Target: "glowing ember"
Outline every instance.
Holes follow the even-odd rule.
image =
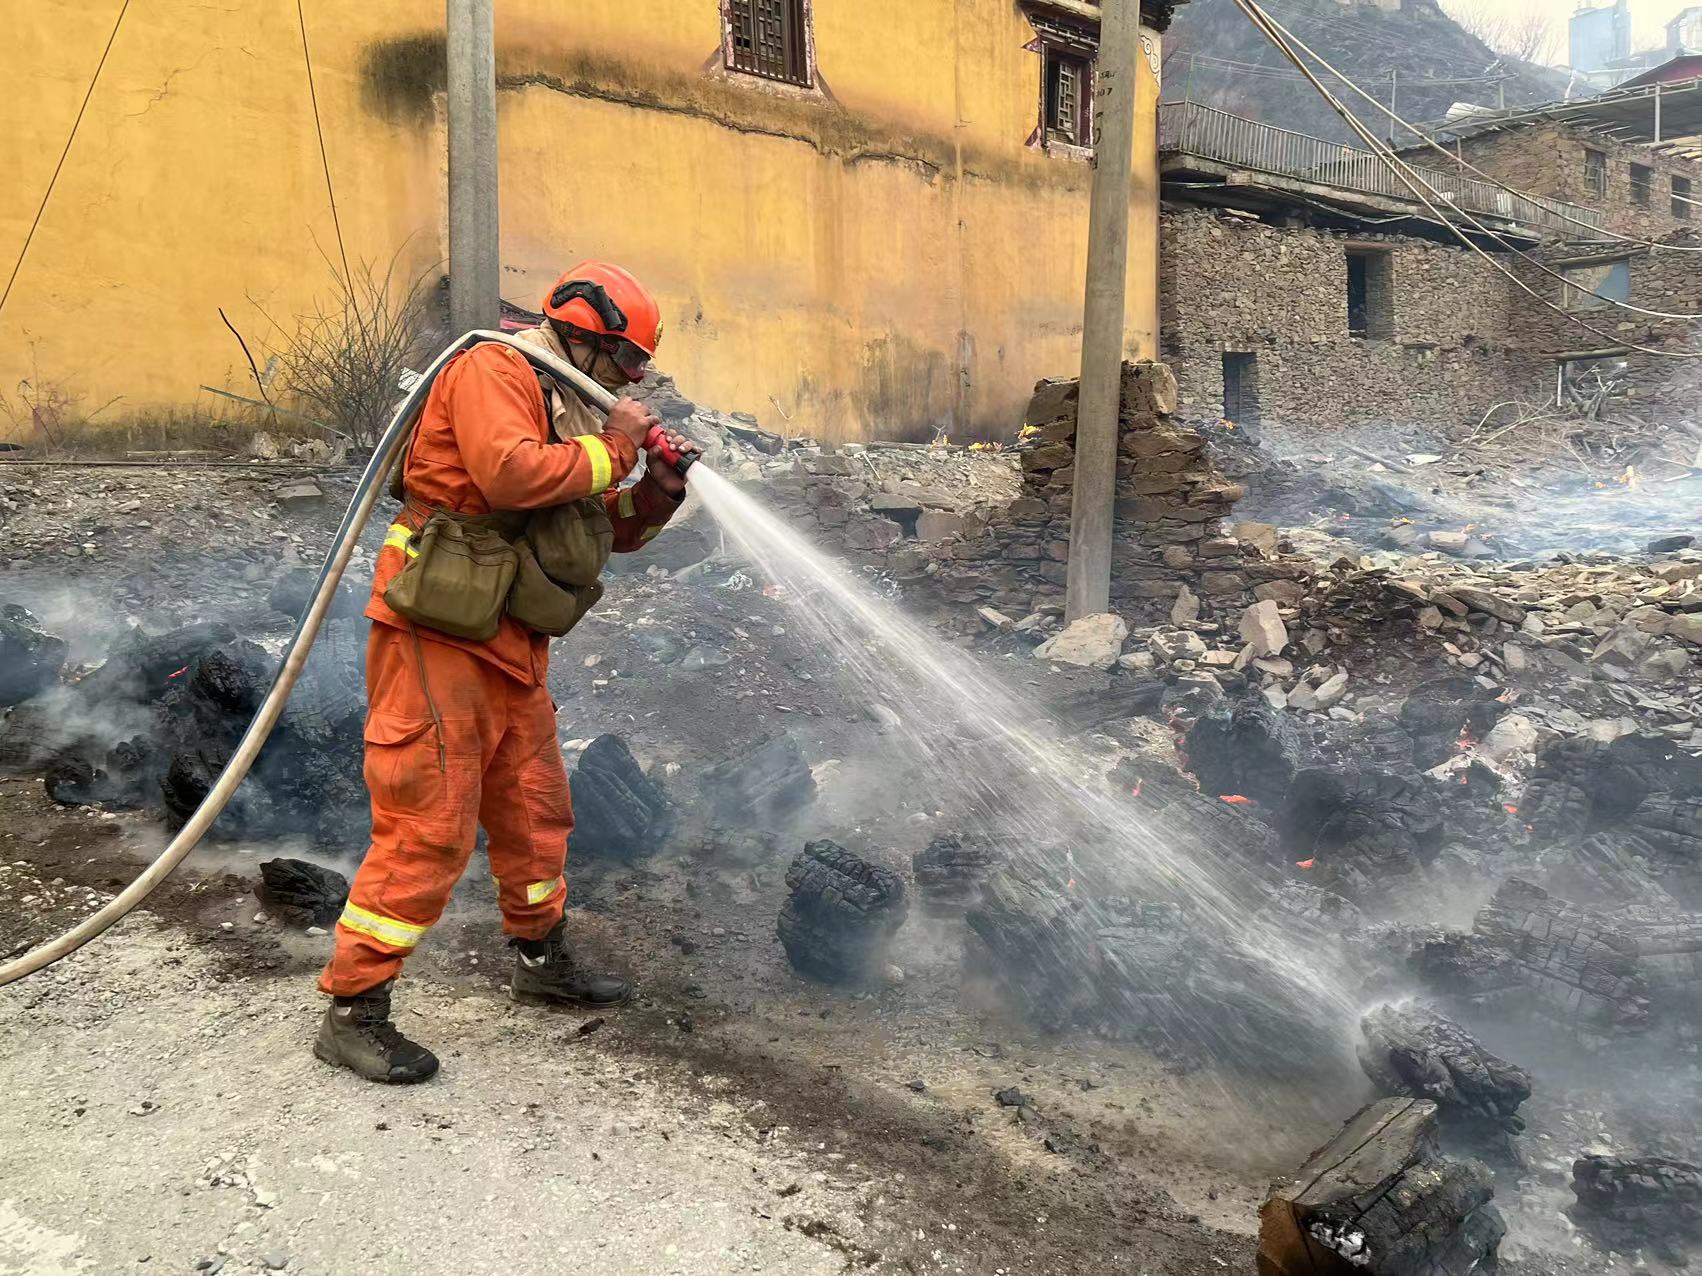
[[[1144,778],[1137,780],[1131,791],[1131,796],[1137,798],[1141,796]]]
[[[1516,804],[1504,803],[1503,808],[1509,815],[1518,815],[1519,809]]]
[[[1304,860],[1295,862],[1295,867],[1304,870],[1310,870],[1314,868],[1316,862],[1315,858],[1311,858]]]
[[[185,666],[166,676],[168,680],[174,680],[187,672],[189,666]]]
[[[1629,465],[1622,474],[1615,477],[1614,482],[1620,485],[1635,490],[1640,481],[1635,465]]]
[[[1255,808],[1258,804],[1254,799],[1238,794],[1231,795],[1221,795],[1220,800],[1225,803],[1233,805],[1243,805]]]

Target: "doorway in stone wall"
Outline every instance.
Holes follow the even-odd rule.
[[[1259,423],[1258,367],[1256,354],[1249,352],[1226,352],[1222,355],[1223,367],[1224,401],[1223,418],[1230,423],[1245,427],[1256,427]]]

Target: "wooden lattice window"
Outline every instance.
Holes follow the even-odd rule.
[[[1045,50],[1045,62],[1043,86],[1043,113],[1046,141],[1088,148],[1092,145],[1092,59],[1070,50],[1049,46]]]
[[[1584,151],[1584,168],[1585,186],[1588,192],[1597,197],[1605,197],[1607,188],[1607,166],[1605,153],[1587,148]]]
[[[728,30],[727,61],[732,69],[787,83],[808,86],[812,83],[810,60],[809,0],[723,0]]]

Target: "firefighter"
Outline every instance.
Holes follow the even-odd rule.
[[[440,373],[423,406],[400,471],[405,504],[377,559],[369,616],[364,776],[371,795],[372,842],[354,880],[319,987],[332,997],[314,1045],[316,1055],[378,1082],[418,1082],[437,1072],[437,1057],[399,1032],[390,1019],[391,988],[406,958],[442,913],[484,826],[504,929],[517,952],[510,986],[516,1000],[600,1007],[622,1005],[633,993],[626,979],[583,969],[564,942],[565,856],[574,819],[546,678],[551,620],[541,632],[516,616],[518,591],[495,573],[497,560],[532,558],[538,520],[565,515],[570,545],[594,545],[632,552],[649,541],[680,506],[685,480],[653,453],[639,482],[621,487],[657,417],[633,399],[621,399],[605,420],[503,343],[488,342],[457,355]],[[545,302],[546,322],[517,336],[568,361],[613,392],[641,380],[663,328],[655,298],[624,269],[586,261],[564,274]],[[532,579],[568,602],[568,627],[601,595],[601,585],[569,585],[527,573],[525,562],[515,580]],[[474,619],[459,612],[496,589],[501,615]],[[445,578],[473,594],[422,601]],[[676,449],[697,450],[686,438],[668,434]],[[580,567],[594,577],[603,560]]]

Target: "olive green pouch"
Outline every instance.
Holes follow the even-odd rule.
[[[518,568],[507,599],[507,613],[521,624],[537,632],[556,637],[566,634],[582,615],[576,589],[556,583],[545,573],[528,541],[523,538],[513,542],[519,558]]]
[[[393,611],[416,624],[464,639],[487,641],[495,636],[520,564],[520,554],[499,532],[488,526],[434,512],[408,547],[409,562],[387,585],[383,600]]]
[[[554,581],[577,588],[589,587],[597,582],[610,556],[614,534],[612,524],[603,501],[598,498],[584,498],[534,512],[527,521],[526,536],[543,572]]]

